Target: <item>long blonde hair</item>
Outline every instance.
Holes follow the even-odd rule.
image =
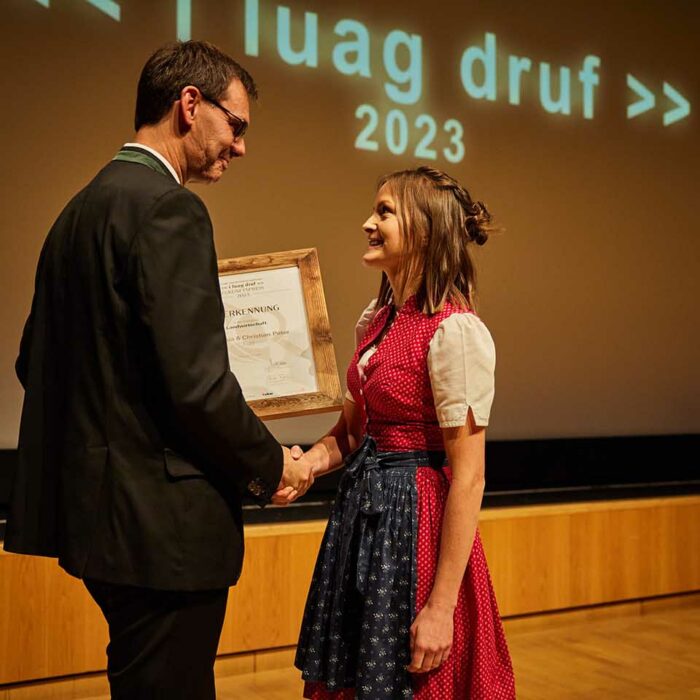
[[[491,215],[481,201],[473,201],[468,191],[450,176],[436,169],[423,166],[416,169],[397,171],[381,177],[376,189],[386,186],[397,202],[397,215],[404,244],[402,273],[398,281],[399,289],[393,290],[385,273],[383,273],[378,298],[378,307],[394,302],[394,290],[402,299],[409,285],[418,279],[416,298],[418,306],[425,314],[433,314],[441,310],[447,300],[471,311],[475,308],[476,274],[468,248],[469,244],[484,245],[493,228]]]

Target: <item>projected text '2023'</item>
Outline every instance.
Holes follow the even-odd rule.
[[[435,160],[442,156],[451,163],[460,163],[466,154],[463,140],[464,132],[462,124],[456,119],[447,119],[441,126],[431,115],[421,114],[411,120],[401,109],[391,109],[386,115],[382,115],[373,105],[363,104],[358,107],[355,113],[356,118],[363,123],[355,141],[355,147],[360,150],[379,151],[382,144],[394,155],[406,155],[410,148],[412,155],[420,159]]]

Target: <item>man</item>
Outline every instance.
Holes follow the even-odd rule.
[[[19,461],[4,544],[8,551],[57,557],[65,571],[83,580],[109,623],[108,671],[113,699],[214,698],[213,663],[224,615],[228,589],[240,575],[243,552],[241,497],[246,493],[265,504],[276,490],[291,496],[308,488],[314,477],[302,460],[295,462],[250,410],[229,367],[211,222],[202,201],[182,185],[189,181],[217,182],[234,158],[245,155],[244,135],[249,122],[249,99],[257,96],[254,81],[240,65],[208,43],[187,41],[159,49],[146,63],[138,85],[135,138],[66,206],[47,237],[39,261],[32,309],[23,334],[16,370],[25,391],[19,442]]]

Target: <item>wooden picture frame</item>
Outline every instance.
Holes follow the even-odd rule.
[[[242,344],[251,343],[252,351],[248,353],[255,367],[251,369],[259,375],[264,361],[259,358],[271,349],[273,335],[282,335],[277,331],[269,331],[270,319],[266,321],[264,311],[275,309],[279,320],[279,306],[253,306],[243,310],[227,307],[227,301],[233,298],[239,307],[242,302],[239,297],[246,296],[248,287],[252,288],[250,304],[255,304],[255,296],[266,294],[266,271],[284,271],[276,275],[267,275],[268,282],[274,278],[297,279],[292,269],[298,270],[300,290],[291,289],[289,295],[282,293],[287,290],[276,290],[277,297],[297,307],[301,304],[292,298],[296,294],[303,300],[308,336],[315,374],[315,387],[300,393],[258,397],[260,382],[257,390],[250,390],[256,397],[248,400],[248,404],[261,419],[266,420],[341,410],[343,400],[325,300],[317,251],[314,247],[295,250],[227,259],[218,261],[218,270],[227,317],[227,339],[230,359],[239,347],[238,338]],[[240,317],[246,311],[258,312],[257,321],[244,325],[260,327],[262,332],[258,334],[240,335],[238,318],[230,318],[234,314]],[[246,375],[248,364],[239,362],[236,367],[232,361],[231,366],[246,394]],[[310,363],[309,352],[305,350],[303,354],[306,362]],[[290,355],[292,363],[302,361]],[[296,337],[304,337],[302,333],[297,328]],[[286,387],[282,379],[280,392]],[[278,363],[267,363],[285,365],[286,359]],[[297,326],[302,322],[296,316]],[[225,290],[232,290],[230,296]],[[314,382],[307,377],[305,381]]]

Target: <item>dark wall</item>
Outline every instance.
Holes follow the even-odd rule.
[[[486,505],[505,505],[551,501],[567,501],[585,498],[644,496],[700,491],[700,475],[697,468],[697,456],[700,452],[700,435],[661,436],[513,441],[488,441],[486,450],[487,476]],[[6,507],[16,458],[15,450],[0,450],[0,510]],[[338,471],[317,481],[302,501],[307,503],[332,499],[342,472]],[[256,516],[257,520],[275,519],[276,512],[268,509]]]

